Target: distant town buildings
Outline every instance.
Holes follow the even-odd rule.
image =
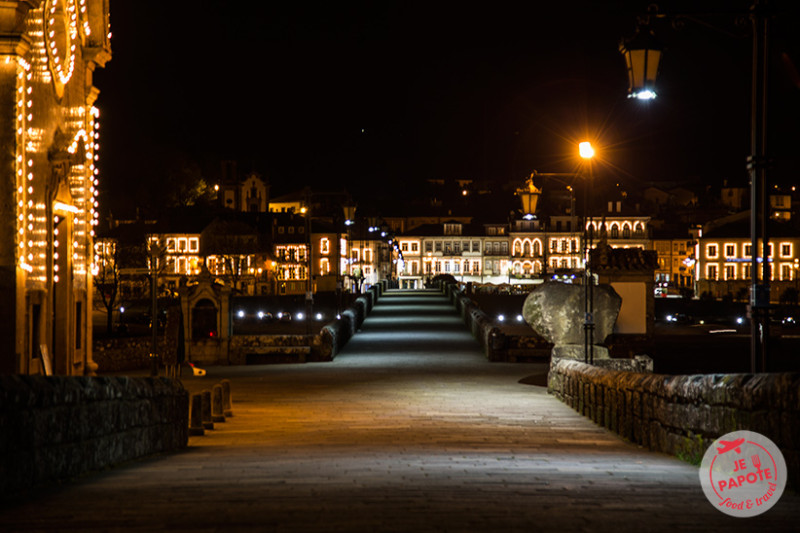
[[[646,188],[635,198],[619,190],[608,201],[598,197],[586,215],[575,212],[575,197],[540,202],[535,214],[524,217],[513,211],[503,220],[492,220],[460,210],[443,214],[446,205],[431,205],[404,215],[398,212],[379,218],[348,214],[353,199],[345,192],[322,192],[303,189],[271,199],[265,179],[252,171],[237,178],[234,165],[223,166],[224,185],[219,187],[218,209],[179,215],[152,225],[146,232],[147,238],[166,247],[159,271],[162,289],[167,295],[204,270],[243,295],[292,295],[339,291],[361,292],[380,279],[388,279],[399,288],[421,288],[439,275],[449,275],[464,283],[504,285],[531,285],[551,279],[580,284],[587,249],[594,248],[601,239],[610,247],[656,251],[657,263],[653,283],[656,296],[741,298],[749,283],[749,229],[745,223],[749,212],[735,209],[741,196],[738,188],[722,187],[717,200],[717,218],[699,203],[699,195],[684,187]],[[773,194],[775,228],[773,281],[778,281],[773,296],[776,300],[797,277],[800,252],[792,217],[792,193]],[[470,181],[461,181],[456,189],[470,193]],[[132,298],[137,290],[123,287],[119,293]],[[689,213],[703,214],[693,223]],[[446,188],[444,183],[436,183],[437,190]]]

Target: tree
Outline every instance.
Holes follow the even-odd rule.
[[[214,195],[214,190],[202,176],[202,172],[198,164],[184,155],[176,155],[166,168],[166,199],[167,207],[184,207],[196,205],[210,205]]]
[[[239,285],[243,277],[252,277],[248,271],[248,258],[251,266],[255,264],[263,264],[268,254],[267,249],[260,241],[258,232],[253,226],[240,220],[217,218],[201,232],[201,254],[206,257],[214,256],[217,262],[224,265],[224,275],[229,281],[233,288],[240,289]]]
[[[117,300],[119,289],[119,253],[120,247],[116,240],[108,239],[102,239],[97,241],[96,246],[101,252],[96,267],[97,269],[93,277],[94,286],[106,310],[107,316],[106,329],[109,334],[113,332],[113,313]]]
[[[116,239],[108,238],[97,240],[95,245],[99,252],[99,257],[93,279],[94,286],[100,297],[107,314],[106,329],[109,334],[113,332],[113,313],[117,306],[120,290],[120,285],[124,269],[141,267],[145,264],[145,256],[146,252],[143,244],[126,245]]]

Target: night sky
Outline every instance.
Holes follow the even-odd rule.
[[[328,190],[349,190],[360,201],[403,200],[428,178],[487,180],[497,186],[523,180],[531,171],[570,172],[578,169],[576,142],[591,139],[598,149],[595,179],[632,188],[656,181],[747,185],[745,159],[749,152],[750,39],[731,14],[706,20],[734,36],[690,22],[680,31],[660,20],[655,27],[667,50],[661,69],[659,98],[649,104],[626,99],[627,77],[618,47],[620,39],[634,34],[636,17],[650,2],[552,2],[491,2],[471,6],[453,2],[135,2],[112,0],[113,61],[96,73],[101,119],[101,205],[122,214],[134,204],[150,201],[179,168],[191,168],[211,182],[218,180],[221,159],[237,160],[241,171],[255,170],[268,178],[276,195],[308,185]],[[776,158],[775,181],[791,183],[800,169],[795,146],[800,137],[800,92],[777,59],[772,72],[771,151]],[[787,51],[800,67],[797,12],[785,15],[787,2],[773,2],[781,14],[773,25],[773,52]],[[662,10],[747,8],[749,1],[661,3]]]

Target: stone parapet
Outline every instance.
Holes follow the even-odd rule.
[[[100,470],[116,464],[157,453],[173,451],[186,447],[188,440],[188,394],[179,381],[164,378],[92,377],[54,377],[11,375],[0,378],[0,496],[10,496],[53,482],[78,476],[86,472]]]
[[[781,449],[789,469],[789,483],[797,487],[800,474],[800,373],[746,374],[663,375],[615,370],[588,365],[578,361],[552,359],[548,379],[548,391],[580,413],[628,440],[655,450],[698,461],[711,443],[724,434],[739,430],[750,430],[767,436]]]
[[[475,338],[480,344],[488,360],[492,362],[514,362],[535,359],[549,358],[551,349],[553,345],[540,336],[536,335],[527,336],[507,335],[492,320],[475,302],[464,294],[456,283],[443,284],[441,288],[454,306]]]
[[[365,293],[354,300],[350,307],[341,313],[341,317],[324,326],[319,332],[310,337],[300,334],[244,335],[233,335],[227,338],[210,338],[189,342],[192,348],[189,360],[199,365],[242,365],[250,363],[287,362],[316,362],[332,360],[358,330],[379,299],[387,283],[383,281],[367,289]],[[147,369],[152,363],[149,356],[152,349],[150,336],[101,339],[95,339],[93,347],[95,360],[103,373]],[[158,349],[163,358],[177,350],[177,326],[174,335],[160,335]]]

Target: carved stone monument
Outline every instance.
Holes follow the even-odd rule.
[[[585,339],[584,334],[584,286],[550,282],[539,286],[530,293],[523,305],[523,317],[539,335],[554,344],[552,356],[584,360]],[[609,359],[608,348],[596,343],[602,343],[612,332],[623,300],[610,285],[598,285],[593,287],[593,311],[595,325],[593,350],[595,359]]]

